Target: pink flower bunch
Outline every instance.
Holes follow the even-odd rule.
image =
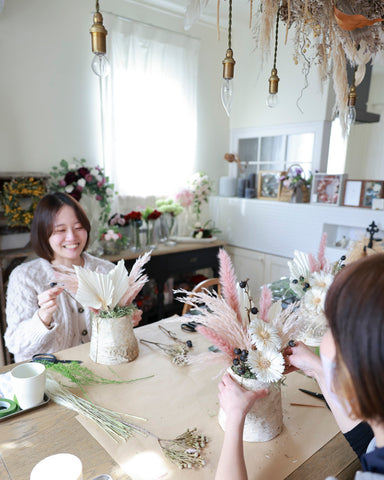
[[[177,193],[175,199],[179,202],[181,206],[185,208],[191,206],[194,200],[194,194],[191,190],[187,189],[185,189]]]

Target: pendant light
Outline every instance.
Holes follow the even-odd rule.
[[[277,11],[276,22],[275,38],[274,55],[274,60],[273,67],[271,71],[271,74],[269,78],[269,94],[266,100],[266,105],[270,108],[275,108],[278,104],[278,84],[280,79],[277,74],[276,63],[277,55],[278,39],[279,17],[279,10]]]
[[[109,74],[110,70],[110,65],[108,60],[106,56],[106,37],[108,33],[103,24],[103,19],[102,15],[99,10],[99,2],[100,1],[96,0],[96,12],[93,17],[93,24],[90,29],[91,38],[92,46],[92,51],[94,55],[91,66],[94,73],[100,77],[105,77]]]
[[[224,60],[222,61],[223,67],[223,80],[221,90],[221,99],[224,107],[228,116],[230,116],[232,103],[233,93],[233,88],[234,66],[236,62],[233,58],[233,52],[231,46],[231,39],[232,17],[232,0],[229,0],[229,15],[228,38],[228,46]]]
[[[357,68],[356,66],[354,69],[352,82],[351,86],[349,90],[347,104],[347,109],[345,117],[345,121],[348,135],[349,135],[351,127],[355,122],[356,118],[356,99],[357,97],[355,81],[355,75]]]

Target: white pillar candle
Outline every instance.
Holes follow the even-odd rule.
[[[65,453],[60,453],[47,457],[39,462],[33,469],[30,476],[30,480],[83,480],[81,459],[71,454]]]

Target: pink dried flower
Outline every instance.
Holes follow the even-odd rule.
[[[222,288],[222,294],[228,304],[236,314],[239,322],[242,323],[242,317],[240,311],[240,305],[236,287],[237,281],[235,273],[232,264],[231,260],[228,254],[224,249],[220,249],[218,256],[220,265],[219,270],[220,283]]]
[[[217,334],[213,329],[206,327],[200,324],[196,329],[199,333],[207,338],[217,347],[228,356],[230,361],[234,358],[233,350],[234,352],[234,346],[230,345],[228,341],[223,337]]]
[[[259,318],[261,318],[264,322],[268,323],[269,322],[268,315],[270,308],[272,304],[272,292],[265,284],[262,288],[262,289],[259,308]]]

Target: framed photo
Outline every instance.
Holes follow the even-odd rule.
[[[347,175],[345,174],[336,174],[316,173],[313,177],[311,196],[311,204],[319,204],[337,206],[341,204],[341,200],[343,197],[344,185]]]
[[[352,207],[359,207],[360,205],[363,188],[363,180],[346,180],[342,205]]]
[[[360,207],[365,208],[372,208],[372,199],[378,199],[383,198],[383,189],[384,181],[370,180],[364,180],[363,183]]]
[[[257,197],[260,199],[275,200],[279,199],[281,184],[280,180],[282,172],[278,171],[259,171],[258,182],[258,192]]]

